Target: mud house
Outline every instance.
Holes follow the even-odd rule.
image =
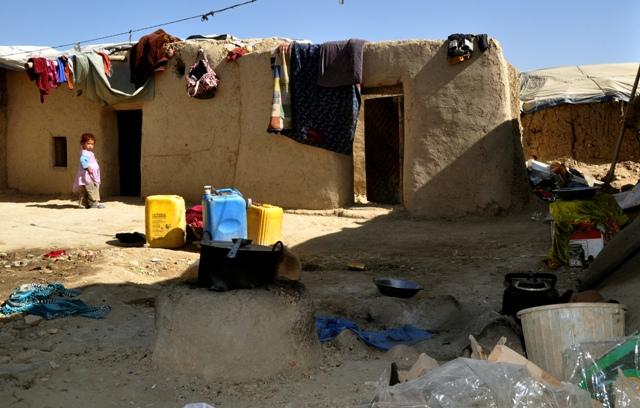
[[[638,63],[619,63],[561,67],[536,70],[520,74],[523,111],[521,119],[523,127],[523,148],[526,157],[546,161],[568,158],[572,158],[583,163],[596,164],[611,163],[613,150],[619,135],[624,114],[638,69]],[[640,155],[636,138],[637,124],[625,129],[619,157],[620,161],[640,161]]]
[[[519,130],[518,83],[515,71],[505,59],[497,41],[485,53],[475,52],[470,60],[452,66],[447,63],[445,41],[412,40],[364,44],[362,100],[352,157],[298,143],[286,137],[267,133],[274,82],[269,57],[280,41],[272,39],[255,42],[253,51],[234,62],[226,61],[228,40],[190,40],[179,43],[166,71],[155,74],[152,97],[146,100],[104,106],[63,87],[53,90],[44,104],[40,102],[37,89],[22,70],[0,70],[0,183],[26,193],[68,193],[75,173],[81,132],[94,132],[99,138],[96,151],[103,173],[102,191],[105,196],[168,194],[178,194],[193,202],[199,199],[203,184],[235,187],[254,200],[292,208],[321,209],[334,208],[352,203],[355,195],[366,195],[370,201],[404,205],[412,215],[429,217],[500,213],[520,204],[527,189]],[[214,99],[200,100],[186,96],[184,70],[193,64],[201,47],[222,81]],[[115,74],[128,64],[113,61]]]

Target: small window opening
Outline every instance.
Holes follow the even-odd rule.
[[[66,137],[55,136],[57,137],[53,137],[54,153],[54,167],[67,167],[67,142]]]

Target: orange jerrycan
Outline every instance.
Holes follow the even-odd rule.
[[[184,246],[185,242],[186,225],[185,212],[185,202],[182,197],[175,195],[155,195],[146,197],[145,206],[145,229],[147,241],[150,247],[159,248],[178,248]]]
[[[283,209],[279,207],[267,204],[252,203],[247,210],[247,218],[248,238],[252,240],[254,244],[270,246],[282,240],[282,231]]]

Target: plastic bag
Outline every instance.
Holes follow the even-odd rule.
[[[564,375],[571,382],[588,391],[594,399],[600,400],[604,408],[620,407],[614,403],[618,391],[631,396],[631,388],[619,386],[617,392],[615,384],[620,370],[627,379],[626,383],[624,378],[620,379],[621,384],[630,384],[629,381],[640,381],[640,333],[616,340],[584,343],[571,347],[565,354],[565,366],[571,371]],[[632,408],[636,405],[627,405]]]
[[[206,99],[213,98],[218,87],[219,79],[215,71],[211,68],[205,55],[204,55],[190,68],[186,78],[187,86],[187,92],[189,96],[200,99]]]
[[[640,408],[640,384],[637,380],[637,378],[632,378],[626,377],[620,368],[618,368],[618,375],[613,387],[614,388],[615,406],[617,408]]]
[[[553,387],[531,378],[523,366],[504,363],[494,363],[482,360],[459,358],[447,363],[412,381],[389,386],[389,374],[385,372],[378,383],[376,393],[368,407],[375,408],[456,408],[460,407],[471,408],[523,408],[527,407],[546,408],[579,408],[591,406],[591,399],[588,393],[573,384],[564,383],[559,387]]]

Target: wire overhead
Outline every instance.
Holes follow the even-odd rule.
[[[71,43],[52,46],[40,49],[26,51],[22,51],[10,54],[4,54],[0,56],[4,57],[27,53],[33,53],[46,50],[73,46],[77,49],[81,43],[88,43],[101,40],[127,35],[129,36],[129,42],[131,42],[131,34],[134,33],[148,30],[199,18],[203,22],[208,21],[209,17],[213,17],[217,14],[224,12],[228,10],[256,2],[258,0],[250,0],[243,2],[234,4],[230,6],[189,17],[179,19],[167,22],[136,29],[132,29],[124,32],[75,42]]]

